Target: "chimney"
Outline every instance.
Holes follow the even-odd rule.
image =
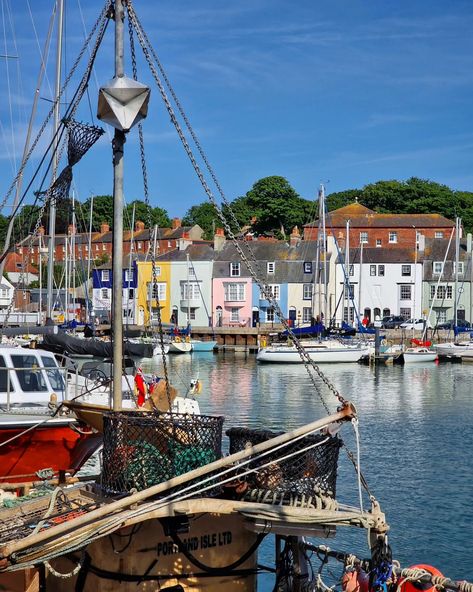
[[[145,228],[145,223],[141,221],[137,220],[135,224],[135,232],[143,231]]]
[[[105,223],[107,222],[102,222],[100,226],[100,233],[103,234],[109,232],[110,230],[109,224]]]
[[[418,232],[417,241],[417,246],[418,252],[423,253],[425,250],[425,237],[423,234],[419,233]]]
[[[290,246],[292,247],[296,247],[300,244],[301,238],[301,236],[299,230],[297,226],[295,226],[292,231],[291,235],[290,236]]]
[[[226,239],[223,228],[217,228],[215,232],[214,239],[214,250],[216,251],[220,251],[222,250],[224,245],[225,245]]]
[[[181,219],[176,217],[172,219],[172,230],[175,230],[181,227]]]

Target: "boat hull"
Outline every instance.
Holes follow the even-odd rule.
[[[26,432],[27,429],[38,423],[37,419],[0,420],[1,467],[0,472],[0,483],[16,483],[37,480],[37,471],[47,468],[51,468],[56,476],[61,470],[72,474],[77,472],[93,453],[98,449],[102,442],[102,436],[92,431],[87,426],[80,426],[76,420],[70,419],[51,420],[44,424]],[[13,438],[9,444],[2,444]]]
[[[211,352],[215,349],[217,345],[217,341],[213,340],[209,341],[201,341],[193,340],[191,341],[192,347],[192,352]]]
[[[460,358],[473,358],[473,344],[469,343],[459,344],[451,343],[439,344],[436,346],[436,350],[439,357]]]
[[[205,516],[201,515],[174,520],[168,518],[166,524],[158,520],[149,520],[141,523],[139,529],[128,526],[120,532],[101,539],[87,546],[85,550],[90,560],[90,567],[85,569],[87,575],[81,574],[82,592],[130,592],[138,590],[160,590],[180,586],[187,592],[205,591],[210,592],[248,592],[256,590],[256,550],[235,569],[235,573],[225,568],[240,560],[256,541],[256,535],[245,528],[243,515],[233,514],[228,515],[211,513]],[[77,575],[67,579],[56,578],[48,572],[45,591],[66,592],[75,589]],[[53,561],[54,570],[65,573],[69,572],[77,565],[77,560],[61,557]],[[190,560],[195,557],[199,563],[213,569],[212,578]],[[168,528],[172,529],[173,522],[179,533],[169,537]],[[114,552],[126,540],[126,550],[120,553]],[[187,553],[182,552],[184,546]]]
[[[437,357],[437,352],[403,352],[404,363],[407,363],[432,362],[436,360],[438,356]]]
[[[182,341],[178,342],[172,341],[169,344],[169,353],[172,354],[179,354],[190,353],[192,350],[192,345],[190,342]]]
[[[369,355],[369,351],[368,347],[356,348],[358,347],[338,348],[318,348],[306,347],[305,349],[311,360],[317,363],[352,363],[360,361],[362,358]],[[292,347],[269,347],[265,348],[261,348],[258,353],[256,358],[258,362],[269,363],[302,363],[303,361],[297,350]]]

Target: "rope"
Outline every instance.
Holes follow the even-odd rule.
[[[70,572],[64,573],[59,572],[50,565],[49,561],[45,561],[44,564],[47,570],[54,576],[61,579],[68,579],[78,574],[81,569],[84,562],[85,554],[85,550],[84,550],[80,559],[77,564]]]
[[[360,509],[362,513],[363,511],[362,486],[361,481],[361,475],[360,452],[360,444],[359,431],[358,427],[359,423],[357,417],[354,417],[351,421],[355,435],[356,442],[357,456],[357,460],[355,469],[357,474],[358,486],[359,497]]]

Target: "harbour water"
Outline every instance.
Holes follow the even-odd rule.
[[[404,566],[422,563],[433,565],[453,579],[473,579],[473,521],[469,513],[473,504],[473,396],[471,386],[473,365],[427,363],[418,365],[371,367],[359,365],[325,365],[322,369],[344,396],[352,401],[358,409],[361,441],[361,466],[372,492],[379,501],[391,527],[390,540],[394,556]],[[191,378],[199,378],[204,385],[199,400],[202,413],[220,414],[226,416],[225,427],[242,426],[280,430],[290,429],[323,416],[325,411],[303,365],[259,365],[253,355],[233,354],[194,354],[168,357],[168,367],[172,383],[183,393]],[[358,495],[357,483],[353,467],[341,450],[337,495],[342,502],[357,503]],[[366,532],[339,528],[336,539],[324,542],[333,548],[368,556]],[[345,425],[342,435],[349,448],[356,450],[352,425]],[[334,411],[337,402],[318,378],[319,390]],[[262,576],[259,590],[272,590],[274,576]],[[162,373],[161,364],[143,361],[142,370]],[[260,558],[264,564],[270,543],[267,539]],[[365,495],[364,504],[370,503]]]

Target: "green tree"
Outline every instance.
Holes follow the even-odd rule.
[[[92,225],[92,230],[96,232],[100,231],[100,225],[105,222],[112,228],[113,214],[113,197],[110,195],[93,196]],[[90,207],[92,198],[88,198],[80,207],[82,221],[89,221],[90,211]]]
[[[149,208],[146,203],[140,200],[135,200],[126,206],[125,210],[126,214],[126,219],[131,222],[133,214],[133,206],[135,209],[135,222],[139,220],[145,223],[145,226],[148,226],[150,216],[151,218],[151,226],[157,225],[162,228],[171,226],[171,221],[167,212],[165,209],[159,207]]]
[[[271,176],[258,180],[246,195],[246,204],[256,218],[255,228],[258,232],[277,231],[284,239],[289,231],[296,225],[300,227],[308,221],[309,214],[314,204],[300,197],[285,178],[280,176]]]
[[[362,190],[358,189],[350,189],[342,191],[331,193],[326,198],[326,206],[328,211],[332,211],[346,206],[352,203],[357,199],[360,201],[362,200],[359,199],[362,194]]]
[[[202,237],[206,240],[212,240],[215,227],[221,226],[221,224],[214,206],[211,202],[203,202],[194,206],[193,206],[187,211],[182,220],[182,224],[185,226],[192,226],[196,224],[200,226],[204,232]]]

